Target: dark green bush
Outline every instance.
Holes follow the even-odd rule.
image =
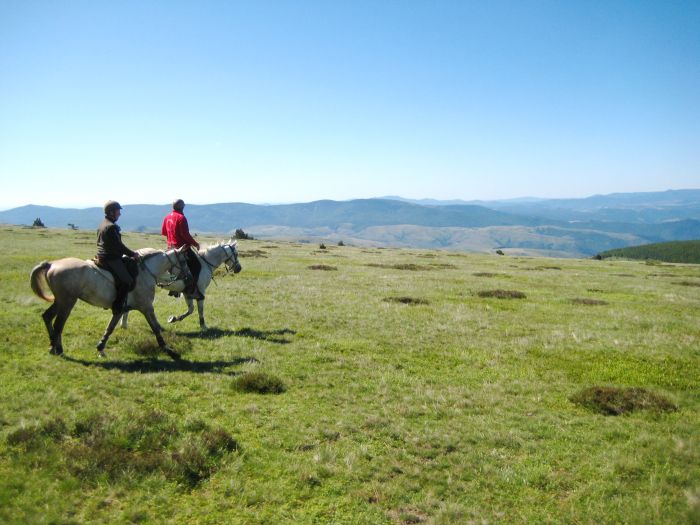
[[[241,375],[233,381],[233,388],[241,392],[265,394],[279,394],[286,391],[286,386],[279,378],[259,372],[252,372]]]

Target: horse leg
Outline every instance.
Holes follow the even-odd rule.
[[[51,353],[55,355],[63,355],[62,338],[62,333],[66,322],[77,300],[78,299],[73,299],[65,303],[54,303],[56,310],[55,319],[53,323],[53,340]]]
[[[152,304],[149,308],[142,312],[153,332],[160,348],[172,358],[177,360],[181,357],[168,346],[162,336],[160,324],[158,322]]]
[[[198,313],[199,317],[200,329],[202,331],[206,331],[209,329],[208,328],[205,322],[204,315],[204,299],[198,299],[197,302]]]
[[[182,320],[192,314],[194,310],[194,305],[193,300],[190,296],[184,295],[185,299],[188,309],[184,314],[177,316],[173,315],[168,318],[168,323],[178,322]]]
[[[52,303],[50,307],[46,309],[42,316],[43,321],[45,325],[49,336],[50,342],[50,348],[49,352],[53,354],[55,350],[54,341],[54,337],[53,320],[56,316],[56,304]]]
[[[121,312],[116,312],[118,313],[113,313],[112,317],[109,322],[103,335],[96,347],[100,357],[105,357],[104,349],[109,338],[121,317]]]
[[[123,313],[121,317],[121,328],[123,329],[127,329],[128,327],[128,311],[127,311]]]

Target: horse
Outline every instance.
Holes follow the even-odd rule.
[[[208,330],[204,317],[204,292],[213,279],[214,270],[224,262],[228,272],[232,271],[236,274],[243,270],[238,260],[237,241],[231,239],[227,243],[221,242],[195,252],[200,262],[201,268],[197,283],[197,289],[202,293],[202,297],[197,299],[197,305],[199,317],[200,331]],[[168,319],[168,323],[179,322],[194,312],[193,296],[184,291],[184,284],[180,279],[167,284],[159,284],[162,288],[172,291],[183,292],[188,308],[186,312],[178,316],[172,314]],[[122,315],[122,328],[128,328],[128,311]]]
[[[50,262],[44,261],[33,268],[30,274],[30,284],[34,293],[40,298],[53,303],[42,315],[50,340],[50,354],[63,355],[62,334],[66,322],[78,299],[92,305],[106,309],[110,309],[116,297],[116,289],[113,275],[108,271],[100,268],[92,261],[86,261],[75,258],[65,258]],[[155,336],[160,348],[170,355],[176,355],[166,344],[161,334],[161,328],[157,321],[153,307],[156,284],[162,274],[175,270],[189,274],[184,253],[180,250],[173,249],[164,251],[148,248],[137,250],[141,256],[140,267],[133,290],[129,292],[127,299],[127,307],[140,311],[145,317]],[[101,339],[96,347],[100,357],[105,357],[104,348],[122,313],[118,312],[113,314]]]

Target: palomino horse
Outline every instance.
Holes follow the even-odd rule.
[[[31,288],[38,297],[53,303],[42,315],[51,342],[50,353],[60,356],[63,352],[62,341],[62,333],[65,323],[78,299],[85,301],[89,304],[107,309],[111,307],[116,295],[114,279],[111,273],[98,267],[91,261],[86,261],[75,258],[65,258],[51,262],[45,261],[34,267],[30,275]],[[161,329],[156,319],[153,307],[156,283],[160,275],[175,270],[189,274],[184,254],[179,250],[162,251],[148,248],[139,250],[142,257],[139,271],[133,291],[129,292],[127,300],[127,307],[141,311],[154,333],[160,347],[170,355],[175,354],[167,346],[161,334]],[[100,356],[104,357],[104,348],[122,313],[118,313],[113,315],[97,347]]]
[[[201,265],[201,271],[198,278],[197,288],[203,295],[213,278],[214,270],[225,262],[227,271],[240,272],[242,268],[238,260],[237,241],[231,239],[226,243],[222,242],[196,252]],[[178,322],[192,314],[194,310],[193,297],[187,293],[183,293],[189,310],[178,316],[173,315],[168,318],[169,323]],[[204,331],[208,329],[204,319],[204,296],[200,299],[196,299],[199,316],[200,330]],[[182,291],[184,287],[183,281],[175,281],[170,284],[160,286],[166,289],[174,291]],[[123,314],[122,321],[122,328],[128,328],[128,312]]]

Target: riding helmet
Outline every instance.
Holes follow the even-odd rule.
[[[122,207],[119,203],[119,202],[113,200],[109,200],[105,203],[104,208],[104,212],[106,216],[115,210],[120,209],[122,209]]]

